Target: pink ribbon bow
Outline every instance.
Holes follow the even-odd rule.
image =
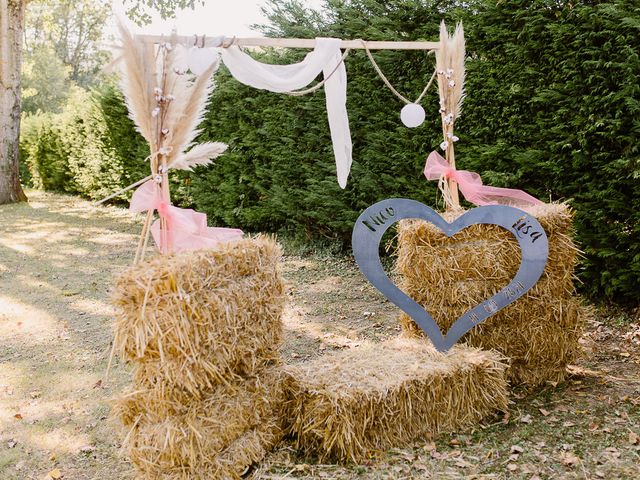
[[[490,205],[503,204],[521,208],[544,203],[523,191],[518,189],[502,188],[483,185],[480,175],[474,172],[462,170],[457,170],[449,166],[448,162],[440,155],[434,151],[428,157],[424,170],[424,174],[428,180],[452,179],[457,183],[461,192],[467,201],[476,205]]]
[[[242,239],[243,231],[238,229],[214,227],[208,227],[206,214],[197,212],[191,209],[184,209],[173,206],[162,199],[160,186],[151,179],[142,185],[133,194],[129,209],[134,212],[140,212],[150,210],[157,210],[159,214],[167,222],[167,229],[166,246],[163,240],[160,229],[160,220],[156,220],[151,226],[151,230],[154,240],[162,252],[171,251],[176,252],[215,247],[218,243]]]

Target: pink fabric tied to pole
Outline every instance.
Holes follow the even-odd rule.
[[[525,208],[530,206],[543,204],[543,202],[521,190],[488,186],[483,185],[480,175],[474,172],[460,170],[450,167],[446,159],[434,151],[428,157],[424,170],[424,174],[428,180],[452,179],[457,183],[460,191],[467,201],[479,206],[503,204],[519,208]]]
[[[214,248],[218,243],[242,239],[243,234],[242,230],[229,228],[208,227],[206,214],[197,212],[191,209],[184,209],[176,207],[162,200],[160,186],[151,179],[139,187],[133,194],[129,209],[134,212],[141,212],[149,210],[157,210],[160,216],[166,220],[167,225],[166,252],[179,252],[199,249]],[[151,226],[151,230],[154,240],[161,251],[165,251],[160,230],[160,220],[156,220]]]

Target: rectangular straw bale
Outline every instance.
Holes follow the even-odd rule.
[[[459,232],[452,238],[448,237],[433,224],[420,220],[406,220],[399,223],[398,231],[398,258],[396,268],[407,286],[429,284],[440,285],[464,280],[485,279],[487,283],[502,287],[516,274],[521,260],[520,248],[514,236],[503,228],[493,225],[473,225]],[[573,231],[571,221],[573,213],[566,204],[547,204],[532,208],[530,213],[539,220],[549,239],[549,253],[548,264],[541,279],[547,282],[548,288],[573,292],[573,273],[579,253],[571,238]],[[444,212],[443,217],[448,221],[453,221],[461,212]]]
[[[208,429],[219,431],[218,440],[224,446],[241,433],[260,422],[261,418],[267,416],[276,409],[281,407],[285,393],[284,383],[288,377],[278,368],[268,368],[258,375],[215,387],[209,391],[202,391],[197,397],[184,389],[174,387],[164,382],[160,382],[150,387],[134,388],[116,401],[112,412],[124,426],[130,428],[134,425],[160,422],[169,417],[181,418],[190,423],[193,419],[206,423]]]
[[[208,451],[206,438],[199,438],[193,433],[166,423],[148,426],[148,429],[138,429],[129,437],[131,460],[137,471],[137,478],[141,480],[240,480],[251,465],[260,461],[282,440],[283,432],[280,420],[274,416],[264,420],[261,424],[245,432],[220,452]],[[176,434],[183,446],[183,449],[173,450]],[[208,435],[207,431],[200,430],[201,435]]]
[[[506,366],[498,354],[458,345],[446,354],[437,352],[428,342],[418,339],[398,338],[379,344],[366,344],[358,348],[327,355],[307,363],[284,367],[292,378],[290,385],[291,390],[286,408],[292,418],[287,433],[293,436],[299,448],[320,458],[358,462],[373,452],[403,446],[425,435],[469,427],[496,410],[505,410],[507,406]]]
[[[507,375],[513,384],[525,384],[532,387],[549,382],[560,382],[566,377],[566,365],[579,356],[581,351],[579,343],[585,319],[589,314],[576,298],[568,297],[551,304],[545,310],[544,305],[533,304],[528,314],[520,316],[522,311],[513,304],[478,325],[465,336],[466,342],[479,348],[501,350],[508,353],[511,359]],[[407,314],[403,313],[398,317],[404,331],[417,337],[422,337],[423,333]],[[442,328],[448,328],[454,319],[459,317],[467,307],[449,308],[443,310],[451,313],[447,321],[438,322]],[[520,319],[519,324],[514,321],[514,317]],[[516,313],[510,312],[512,308],[516,309]]]
[[[204,250],[159,257],[132,267],[123,273],[116,283],[114,303],[118,311],[115,328],[114,348],[125,360],[135,362],[149,383],[159,380],[185,388],[194,393],[226,381],[231,374],[250,375],[266,366],[278,362],[278,351],[282,337],[281,315],[285,300],[284,285],[278,267],[281,251],[275,240],[262,236],[223,244],[214,250]]]
[[[536,217],[546,232],[549,242],[549,257],[543,275],[534,287],[522,297],[469,332],[464,338],[472,346],[499,351],[512,360],[509,375],[511,381],[534,387],[546,381],[558,381],[564,378],[566,365],[575,360],[580,351],[579,342],[584,321],[584,311],[574,295],[574,270],[579,253],[572,240],[572,210],[565,204],[547,204],[531,208],[529,213]],[[512,234],[500,227],[489,225],[474,225],[449,238],[432,224],[419,220],[406,220],[399,224],[396,271],[400,288],[428,310],[443,331],[447,331],[459,316],[496,293],[510,282],[517,271],[521,258],[519,246]],[[399,320],[404,330],[412,335],[423,336],[422,330],[403,312]],[[450,222],[462,212],[447,212],[442,215]]]

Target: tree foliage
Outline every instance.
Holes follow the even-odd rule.
[[[69,70],[50,47],[42,45],[31,52],[25,59],[22,70],[22,109],[23,113],[48,112],[57,113],[61,111],[70,95],[72,84],[69,79]]]
[[[78,85],[85,87],[94,84],[110,54],[104,49],[104,29],[110,13],[110,2],[90,0],[38,0],[31,3],[27,11],[24,38],[24,50],[25,60],[35,63],[41,58],[36,55],[43,50],[52,50],[60,62],[68,67],[70,79]],[[46,64],[38,63],[38,68],[44,68]]]
[[[123,4],[127,7],[127,15],[139,24],[151,23],[151,16],[150,12],[154,11],[159,13],[163,19],[172,17],[178,10],[190,8],[192,9],[199,4],[204,4],[204,0],[123,0]]]

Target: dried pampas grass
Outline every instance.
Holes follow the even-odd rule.
[[[169,168],[189,169],[196,165],[205,165],[227,148],[222,144],[208,144],[197,150],[185,153],[199,133],[198,126],[202,121],[214,83],[212,78],[219,65],[218,59],[214,59],[206,70],[198,76],[194,77],[185,72],[184,48],[176,44],[175,39],[169,37],[167,42],[156,46],[136,39],[121,21],[118,25],[121,38],[120,55],[116,62],[121,65],[121,86],[129,112],[138,129],[150,145],[152,166],[153,173],[161,163]]]
[[[219,66],[219,62],[214,62],[190,84],[179,91],[174,91],[175,102],[168,111],[166,128],[168,129],[167,142],[173,149],[167,158],[169,164],[184,153],[185,149],[192,143],[200,132],[197,128],[203,119],[210,95],[214,87],[213,75]]]
[[[545,204],[529,209],[529,213],[536,217],[546,232],[549,242],[549,257],[543,275],[534,287],[521,298],[471,330],[464,338],[472,346],[499,351],[512,360],[508,375],[512,382],[534,387],[549,381],[558,382],[566,376],[566,365],[574,361],[580,352],[579,343],[586,312],[574,295],[573,274],[579,253],[572,240],[572,210],[565,204]],[[521,258],[519,246],[513,235],[506,230],[494,225],[474,225],[449,238],[432,224],[418,220],[407,220],[399,223],[396,271],[401,289],[428,310],[444,332],[468,309],[491,296],[508,284],[518,270]],[[404,330],[414,336],[423,336],[422,330],[404,312],[399,319]],[[445,212],[442,217],[451,222],[463,212]]]
[[[157,141],[157,129],[151,113],[156,107],[156,102],[154,96],[154,89],[156,85],[156,65],[155,54],[153,46],[135,40],[135,38],[122,22],[118,22],[118,29],[121,37],[120,54],[118,61],[121,65],[121,80],[120,85],[124,95],[130,118],[134,121],[136,128],[150,145],[155,145]]]
[[[218,142],[206,142],[195,146],[185,153],[179,155],[174,158],[169,165],[169,168],[172,168],[191,171],[194,166],[204,166],[209,164],[214,159],[226,151],[228,145]]]
[[[462,23],[458,23],[453,36],[449,36],[445,23],[442,21],[440,27],[440,43],[436,55],[436,65],[440,102],[440,110],[442,122],[443,141],[440,146],[445,153],[446,160],[450,167],[456,168],[454,145],[458,138],[454,133],[454,126],[457,119],[461,116],[465,93],[464,85],[465,81],[465,43]],[[443,194],[444,200],[448,209],[458,209],[460,205],[457,185],[454,179],[446,180],[443,176],[439,183],[439,187]]]
[[[458,23],[454,32],[453,37],[449,35],[444,21],[442,21],[440,27],[440,42],[439,47],[436,51],[436,66],[438,73],[438,83],[441,107],[447,111],[442,114],[453,114],[453,121],[459,118],[462,112],[462,106],[465,96],[464,83],[465,85],[465,47],[464,32],[462,22]]]
[[[163,256],[130,268],[117,280],[114,301],[118,314],[116,318],[114,348],[124,360],[136,363],[141,383],[152,383],[161,380],[196,394],[203,388],[209,388],[228,381],[232,375],[250,375],[255,371],[278,362],[282,331],[281,315],[285,300],[284,286],[278,267],[281,251],[275,241],[267,237],[259,237],[221,244],[218,249],[197,251],[186,254]]]
[[[507,385],[504,374],[506,366],[498,354],[458,345],[446,354],[438,352],[424,340],[403,338],[399,338],[380,344],[367,344],[355,349],[324,356],[308,363],[285,367],[291,376],[290,393],[286,409],[291,417],[291,424],[286,431],[295,439],[296,446],[323,459],[359,462],[373,452],[401,446],[429,434],[455,430],[471,426],[495,410],[505,410],[507,406]]]

